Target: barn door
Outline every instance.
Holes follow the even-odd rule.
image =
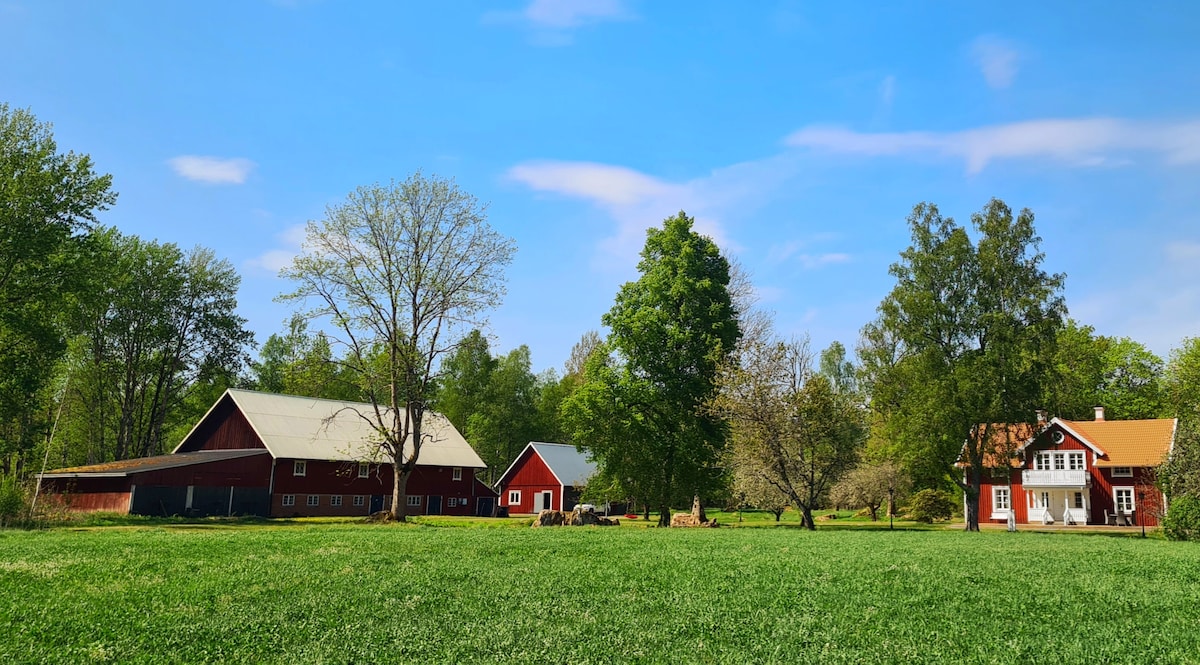
[[[441,505],[442,497],[432,495],[428,497],[427,510],[427,515],[438,515],[442,514]]]
[[[536,502],[535,512],[552,509],[552,503],[553,493],[550,491],[543,491],[538,494],[539,499]]]

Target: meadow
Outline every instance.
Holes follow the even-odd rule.
[[[592,528],[527,529],[517,520],[467,524],[429,520],[417,525],[328,522],[252,523],[136,523],[121,526],[0,532],[0,663],[167,662],[342,663],[877,662],[1195,662],[1200,656],[1200,551],[1193,544],[1114,536],[926,530],[751,528],[698,529]]]

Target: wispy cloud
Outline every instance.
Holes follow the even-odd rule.
[[[1100,166],[1126,163],[1129,153],[1152,153],[1173,164],[1200,163],[1200,120],[1177,122],[1145,122],[1107,118],[1082,118],[1078,119],[1042,119],[949,132],[922,132],[862,133],[842,128],[813,126],[799,130],[784,140],[790,146],[869,156],[902,156],[925,155],[964,159],[969,174],[979,173],[993,160],[1010,159],[1048,158],[1076,166]]]
[[[179,175],[189,180],[211,184],[243,184],[255,165],[252,161],[242,158],[223,158],[208,156],[184,155],[169,159],[167,163]]]
[[[851,259],[851,255],[844,253],[810,253],[802,251],[812,243],[799,240],[791,240],[789,241],[775,244],[768,249],[766,259],[768,263],[778,265],[788,263],[797,264],[807,270],[811,270],[834,264],[848,263]]]
[[[971,54],[989,86],[995,89],[1002,89],[1011,86],[1018,73],[1021,55],[1012,43],[992,35],[979,36],[971,45]]]
[[[879,87],[879,94],[881,103],[886,108],[891,108],[895,96],[896,86],[896,76],[890,75],[884,78]]]
[[[293,259],[301,250],[306,232],[306,224],[298,224],[288,228],[277,235],[279,247],[273,248],[254,258],[245,261],[247,267],[262,269],[273,273],[277,273],[284,268],[291,265]]]
[[[483,22],[522,25],[532,30],[532,41],[541,46],[563,46],[572,43],[574,30],[585,26],[604,22],[632,20],[637,15],[628,8],[623,0],[531,0],[521,11],[491,11],[483,15]]]
[[[746,162],[715,170],[706,176],[682,182],[671,182],[626,167],[590,162],[532,161],[519,164],[508,170],[507,177],[536,191],[585,200],[606,212],[615,223],[614,233],[601,242],[602,263],[609,264],[615,259],[618,266],[632,265],[644,241],[645,230],[682,209],[696,218],[695,229],[710,237],[728,252],[740,249],[730,236],[724,222],[732,211],[743,214],[756,205],[766,193],[794,175],[795,168],[790,157],[783,155],[758,161]]]

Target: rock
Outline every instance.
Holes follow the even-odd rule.
[[[566,517],[561,511],[553,510],[542,510],[537,516],[533,522],[531,527],[559,526],[563,525]]]
[[[837,513],[830,513],[828,514],[819,516],[817,519],[826,521],[830,520],[834,520],[838,519]]]

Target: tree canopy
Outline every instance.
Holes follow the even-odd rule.
[[[484,324],[484,313],[499,304],[504,294],[504,271],[515,251],[515,244],[488,225],[485,207],[451,181],[417,173],[403,181],[357,188],[340,204],[330,206],[322,220],[308,222],[303,250],[281,274],[297,286],[280,299],[302,306],[304,317],[326,320],[334,330],[330,342],[341,349],[340,360],[362,378],[362,394],[371,407],[357,412],[378,434],[377,449],[391,461],[395,472],[391,511],[397,519],[405,519],[406,484],[417,463],[426,437],[421,422],[434,390],[439,360],[459,346],[469,329]]]
[[[620,287],[614,306],[601,320],[611,331],[604,345],[598,346],[587,361],[584,384],[563,403],[563,416],[576,444],[591,452],[608,475],[624,484],[636,497],[658,509],[661,525],[669,525],[671,506],[685,502],[692,495],[706,496],[721,485],[719,462],[727,434],[723,421],[702,408],[715,392],[717,369],[739,339],[738,317],[729,293],[730,266],[712,240],[693,231],[694,220],[682,212],[649,231],[638,267],[641,277]]]

